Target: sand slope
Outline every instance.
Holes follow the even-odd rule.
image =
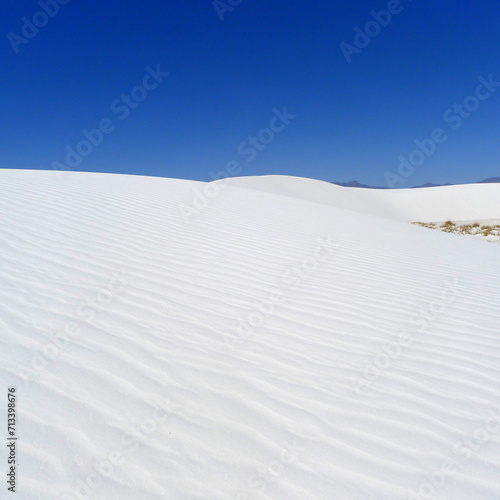
[[[230,185],[278,194],[355,211],[407,222],[431,222],[451,220],[480,220],[500,217],[500,183],[484,184],[474,184],[412,189],[396,189],[392,190],[348,188],[321,181],[296,177],[277,175],[268,176],[238,177],[215,182],[224,182]]]
[[[14,385],[19,389],[19,499],[93,498],[106,500],[207,499],[407,499],[429,494],[434,498],[491,500],[500,498],[500,392],[500,247],[375,216],[387,213],[397,219],[413,218],[413,193],[407,190],[408,204],[403,207],[384,201],[376,213],[369,199],[346,192],[340,208],[252,189],[226,187],[188,222],[179,208],[190,204],[204,184],[178,180],[97,174],[0,170],[0,332],[0,379],[4,388]],[[466,216],[457,203],[455,219],[479,218],[478,213]],[[466,194],[478,204],[479,190]],[[7,399],[1,398],[3,423]],[[452,188],[438,188],[459,198]],[[0,463],[6,468],[5,448]]]

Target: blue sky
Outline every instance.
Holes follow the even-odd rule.
[[[448,2],[410,0],[331,2],[232,0],[204,1],[105,1],[45,0],[50,15],[41,14],[43,1],[10,2],[5,3],[0,22],[2,73],[1,138],[1,168],[43,169],[60,168],[210,180],[210,172],[227,171],[228,162],[237,162],[239,175],[288,174],[333,181],[358,180],[368,184],[387,185],[387,171],[399,177],[397,188],[427,183],[465,183],[499,175],[500,151],[499,143],[500,88],[489,82],[500,82],[500,5],[489,0]],[[415,153],[413,171],[397,172],[402,158],[409,160],[419,138],[428,153]],[[66,160],[69,149],[83,153],[73,167]],[[354,42],[356,26],[363,33],[369,21],[369,35],[358,35],[357,46]],[[440,143],[428,143],[436,129],[441,129]],[[392,18],[383,13],[378,24],[371,12],[385,10]],[[474,97],[483,76],[488,86],[479,90],[480,99]],[[83,129],[89,132],[95,143],[87,142]],[[107,132],[92,132],[102,124]],[[284,114],[294,117],[272,120]]]

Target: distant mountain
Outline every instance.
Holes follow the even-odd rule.
[[[343,187],[369,188],[367,189],[392,189],[388,187],[376,186],[371,186],[359,183],[358,181],[350,181],[348,182],[342,182],[336,183],[334,182],[332,183]]]
[[[416,186],[413,188],[418,188],[435,187],[448,186],[452,184],[448,184],[440,185],[431,183],[427,183],[422,185]]]
[[[492,177],[479,182],[480,183],[500,183],[500,177]]]
[[[344,187],[366,188],[371,189],[395,189],[391,188],[382,186],[372,186],[360,183],[355,180],[347,182],[331,182],[334,184]],[[414,188],[440,187],[454,185],[452,184],[439,184],[427,183],[419,186],[414,186]],[[492,177],[475,183],[500,183],[500,177]]]

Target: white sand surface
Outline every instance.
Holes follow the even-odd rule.
[[[17,494],[10,494],[4,478],[0,497],[20,499],[179,500],[281,499],[285,500],[406,499],[494,500],[500,497],[500,246],[410,225],[410,221],[498,219],[500,200],[498,184],[394,191],[368,191],[295,178],[234,179],[188,220],[181,213],[208,185],[189,181],[118,175],[4,170],[0,172],[0,381],[4,395],[0,400],[0,423],[6,428],[7,387],[17,387]],[[3,478],[7,470],[7,449],[3,441],[0,461]]]
[[[277,175],[264,176],[236,177],[219,181],[230,185],[287,196],[350,210],[407,222],[430,222],[452,220],[480,220],[500,217],[500,183],[482,184],[473,184],[411,189],[369,189],[344,187],[322,181],[297,177]]]

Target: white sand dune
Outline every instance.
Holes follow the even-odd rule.
[[[355,211],[407,222],[430,222],[452,220],[482,220],[500,216],[500,183],[462,185],[412,189],[397,189],[393,190],[348,188],[317,180],[289,176],[271,175],[269,176],[237,177],[219,181],[235,186],[278,194]]]
[[[199,500],[273,499],[296,500],[440,498],[444,499],[491,500],[500,498],[500,246],[409,225],[406,221],[491,219],[499,217],[499,187],[487,185],[381,192],[345,188],[299,178],[234,179],[188,222],[180,212],[206,184],[179,180],[99,174],[0,170],[0,373],[1,387],[18,387],[18,490],[16,499]],[[0,464],[7,469],[6,448],[3,444]],[[2,398],[2,422],[5,426],[6,397]],[[10,498],[4,480],[0,497]]]

